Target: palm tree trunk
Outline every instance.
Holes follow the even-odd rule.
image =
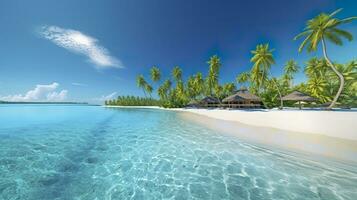
[[[327,55],[326,48],[326,46],[324,38],[322,38],[322,42],[323,52],[325,58],[328,64],[338,77],[339,77],[340,81],[340,85],[338,91],[335,96],[333,100],[330,105],[329,105],[327,109],[332,109],[336,103],[338,99],[342,92],[344,85],[344,78],[342,74],[340,73],[329,59]]]

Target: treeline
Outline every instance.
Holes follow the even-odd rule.
[[[151,83],[148,82],[143,75],[138,75],[136,80],[137,86],[143,90],[145,96],[151,97],[155,90],[160,99],[158,102],[161,106],[168,107],[182,107],[186,105],[191,101],[195,101],[207,96],[215,97],[221,100],[236,91],[236,83],[249,89],[250,92],[260,97],[266,107],[282,107],[288,103],[281,100],[282,97],[295,90],[306,93],[318,99],[319,103],[328,103],[330,108],[340,104],[350,107],[357,107],[357,59],[344,64],[333,62],[328,58],[326,40],[331,44],[342,45],[343,38],[350,41],[354,38],[349,32],[339,28],[340,25],[352,22],[356,17],[351,17],[343,19],[339,19],[334,16],[342,10],[340,9],[330,14],[322,13],[307,22],[304,31],[295,37],[294,40],[304,38],[298,50],[300,52],[306,48],[308,52],[317,51],[320,46],[324,56],[320,58],[315,57],[310,59],[302,66],[298,66],[297,62],[292,59],[288,60],[284,66],[275,66],[274,50],[269,47],[269,44],[258,44],[255,49],[251,51],[251,69],[238,75],[235,81],[222,84],[220,84],[219,79],[220,69],[222,65],[220,58],[216,55],[212,56],[208,61],[208,71],[206,77],[200,72],[190,76],[184,81],[181,68],[177,66],[173,68],[171,75],[163,80],[160,69],[155,66],[151,68],[150,75]],[[294,84],[294,76],[302,69],[307,77],[307,81],[299,84]],[[281,76],[277,77],[272,76],[271,71],[271,67],[278,67],[283,68]],[[126,104],[139,105],[133,102]]]
[[[161,106],[161,102],[158,100],[151,98],[147,98],[131,96],[118,96],[117,99],[109,100],[105,101],[105,105],[109,105],[124,106]]]

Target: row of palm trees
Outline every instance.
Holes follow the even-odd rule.
[[[153,98],[149,98],[130,96],[118,96],[117,99],[110,100],[106,100],[105,103],[105,105],[110,105],[127,106],[160,106],[161,104],[162,103],[158,100]]]
[[[289,60],[284,67],[284,71],[282,77],[273,77],[271,73],[271,68],[275,63],[273,54],[274,50],[269,47],[269,44],[258,44],[252,52],[251,61],[253,65],[250,71],[244,72],[237,76],[236,81],[240,84],[249,88],[251,92],[261,97],[267,107],[272,107],[276,106],[283,107],[282,96],[295,89],[306,92],[319,99],[322,103],[331,101],[329,109],[335,106],[337,100],[346,102],[350,104],[356,104],[357,88],[356,81],[356,61],[352,61],[344,65],[335,63],[330,60],[327,53],[326,41],[339,45],[343,44],[342,39],[353,40],[352,34],[339,28],[342,24],[350,23],[357,18],[357,17],[351,17],[343,19],[336,18],[336,15],[342,10],[340,9],[330,14],[322,13],[307,22],[304,31],[295,37],[294,40],[304,38],[298,50],[301,53],[305,48],[309,52],[317,51],[319,46],[322,45],[323,58],[312,58],[307,62],[304,70],[307,77],[307,82],[294,86],[293,82],[294,74],[298,72],[300,68],[294,60]],[[157,92],[164,106],[169,107],[180,107],[185,105],[191,100],[195,100],[204,96],[214,96],[221,99],[233,93],[237,89],[234,82],[219,85],[219,72],[222,65],[219,57],[215,55],[208,60],[208,72],[206,77],[199,73],[189,76],[186,82],[183,81],[181,68],[177,66],[172,69],[172,81],[168,77],[161,85],[157,84],[161,81],[161,73],[158,67],[151,67],[150,74],[151,81],[156,85]],[[139,75],[136,81],[138,86],[143,90],[145,95],[151,96],[154,90],[153,86],[146,81],[143,75]]]

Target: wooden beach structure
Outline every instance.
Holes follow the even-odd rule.
[[[293,92],[281,98],[284,101],[294,101],[299,105],[299,109],[303,108],[302,107],[302,104],[306,104],[306,102],[315,102],[316,100],[316,99],[306,94],[299,91],[293,91]]]
[[[220,102],[219,99],[211,96],[207,96],[205,97],[201,100],[199,102],[200,106],[205,107],[218,107],[220,106]]]
[[[236,93],[223,99],[222,102],[222,107],[231,108],[264,108],[264,106],[260,98],[257,96],[249,92],[247,89],[244,88],[239,90]]]
[[[186,107],[192,108],[196,108],[200,107],[200,102],[196,100],[191,100],[187,105]]]

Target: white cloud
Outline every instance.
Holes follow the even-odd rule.
[[[46,85],[36,85],[35,89],[30,90],[23,95],[23,94],[10,95],[6,96],[0,97],[1,100],[8,101],[64,101],[67,97],[68,91],[66,90],[56,91],[56,90],[59,86],[59,84],[55,82],[54,83]]]
[[[40,35],[43,37],[51,41],[57,45],[73,52],[84,55],[88,57],[90,62],[94,63],[98,68],[108,68],[112,67],[119,68],[123,68],[121,61],[111,56],[108,50],[98,44],[98,40],[90,36],[86,35],[79,31],[70,29],[66,29],[55,26],[44,26],[41,28]]]
[[[74,85],[72,86],[89,86],[86,84],[74,82],[70,84]]]

